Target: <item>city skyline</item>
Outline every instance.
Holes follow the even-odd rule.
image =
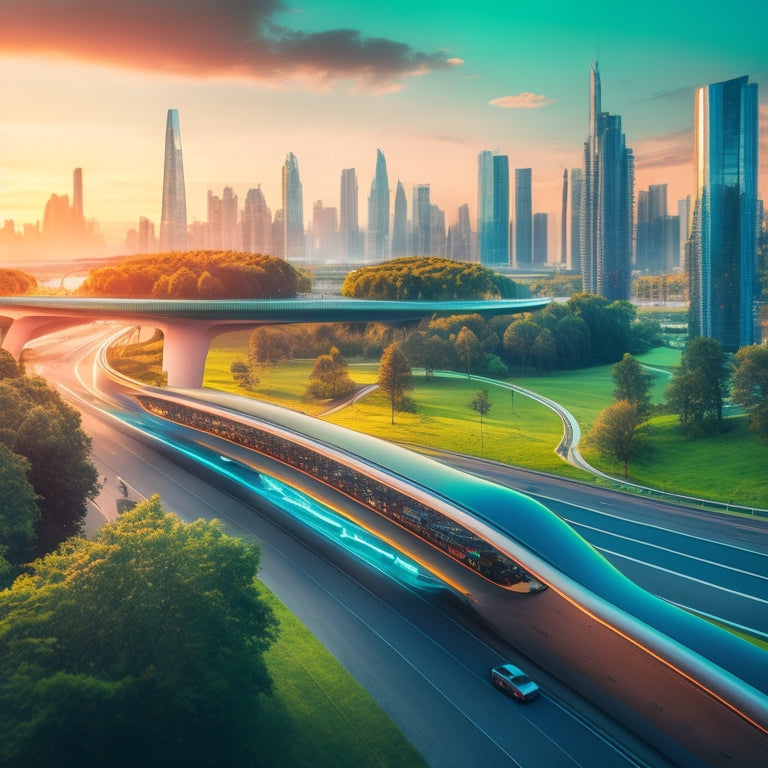
[[[174,29],[175,12],[169,3],[82,4],[82,33],[71,36],[58,13],[68,13],[67,1],[45,11],[35,0],[9,1],[0,10],[1,70],[6,106],[0,125],[0,216],[21,226],[39,219],[50,195],[70,193],[72,168],[83,168],[84,215],[98,220],[110,245],[118,245],[142,216],[159,225],[162,193],[162,154],[157,138],[169,107],[178,110],[182,124],[189,222],[206,220],[207,190],[231,187],[243,199],[248,189],[260,187],[272,211],[281,205],[281,160],[292,152],[299,161],[305,193],[304,225],[310,220],[312,200],[338,207],[340,172],[355,167],[361,190],[367,190],[374,179],[377,148],[387,157],[391,197],[399,179],[407,190],[429,183],[432,202],[445,211],[447,225],[455,221],[459,206],[469,203],[472,222],[477,220],[477,153],[489,148],[509,156],[509,168],[533,168],[533,211],[559,215],[563,170],[579,167],[588,125],[588,88],[585,76],[593,59],[600,59],[606,110],[622,116],[622,128],[636,156],[636,188],[667,183],[670,208],[693,189],[693,98],[697,87],[746,74],[759,85],[761,154],[758,194],[765,197],[768,160],[766,139],[768,76],[760,30],[768,25],[768,10],[763,2],[741,2],[738,11],[687,2],[654,6],[656,13],[605,3],[506,4],[478,2],[469,13],[463,3],[443,3],[438,18],[426,8],[395,2],[387,15],[347,2],[305,2],[292,9],[277,2],[250,4],[248,25],[238,16],[249,3],[192,1],[185,6],[184,24]]]

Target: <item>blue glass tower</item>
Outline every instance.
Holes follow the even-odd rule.
[[[377,157],[375,173],[368,202],[368,247],[367,258],[371,261],[379,261],[387,259],[389,255],[389,193],[388,178],[385,159],[381,150],[377,150]]]
[[[509,264],[509,174],[508,157],[484,150],[478,157],[478,245],[481,264]]]
[[[394,208],[391,257],[399,257],[407,255],[408,250],[407,243],[408,239],[407,218],[407,202],[405,190],[402,182],[398,180],[395,197]]]
[[[284,251],[286,260],[301,260],[305,258],[306,252],[306,246],[303,217],[303,191],[300,179],[297,158],[293,153],[288,153],[282,171],[283,230],[284,234]]]
[[[186,249],[187,237],[187,219],[183,165],[178,113],[177,109],[169,109],[167,115],[162,203],[160,230],[160,251],[177,251]]]
[[[689,249],[690,310],[689,329],[690,336],[704,336],[719,339],[725,351],[735,352],[738,348],[759,342],[755,311],[755,283],[758,151],[758,122],[757,85],[743,77],[699,88],[695,97],[695,201]]]
[[[532,201],[532,170],[529,168],[515,169],[515,264],[519,267],[531,266],[533,259],[533,224]]]

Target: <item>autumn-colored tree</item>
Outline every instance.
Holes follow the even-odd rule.
[[[395,424],[395,412],[400,401],[406,392],[413,389],[411,367],[399,343],[392,343],[385,349],[380,362],[378,374],[378,387],[389,396],[391,407],[391,423]]]
[[[620,400],[602,411],[597,417],[587,438],[587,443],[595,447],[601,455],[622,464],[624,477],[627,478],[629,461],[637,447],[637,430],[643,419],[638,403],[625,400]]]

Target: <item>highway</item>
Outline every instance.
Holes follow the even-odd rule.
[[[268,504],[251,497],[236,498],[189,472],[126,433],[96,408],[96,398],[71,376],[75,361],[82,356],[79,342],[48,347],[36,346],[33,364],[49,379],[58,381],[64,391],[86,399],[76,402],[84,414],[84,426],[94,440],[94,462],[107,480],[101,502],[105,516],[115,515],[106,501],[118,475],[127,479],[133,492],[144,496],[159,492],[167,509],[179,512],[183,517],[214,516],[227,520],[235,529],[255,534],[263,545],[263,579],[382,704],[432,765],[464,765],[470,760],[491,760],[493,765],[665,765],[666,761],[615,727],[571,691],[566,691],[542,669],[537,669],[475,623],[442,594],[425,595],[415,593],[362,566],[330,543],[286,523],[282,514],[272,519]],[[519,662],[545,686],[545,697],[533,706],[520,707],[502,697],[488,684],[489,667],[505,658]],[[635,761],[603,736],[602,729],[616,733],[618,738],[644,757]],[[596,526],[594,512],[584,511],[593,518],[576,521],[592,530],[618,518],[602,509]],[[651,574],[664,566],[650,559],[671,548],[655,546],[643,567]],[[541,485],[542,478],[532,473],[506,481]],[[606,544],[606,549],[638,537],[617,533]],[[705,596],[695,598],[712,611],[719,605]],[[554,493],[551,484],[537,486],[536,493]],[[571,505],[556,510],[561,514],[575,514]],[[727,569],[724,575],[735,578],[736,569]],[[678,600],[685,592],[681,587],[674,590]],[[261,507],[262,515],[254,515],[253,505]],[[245,458],[231,447],[235,459]],[[600,725],[598,730],[588,722],[593,719]],[[632,562],[625,553],[618,560]]]

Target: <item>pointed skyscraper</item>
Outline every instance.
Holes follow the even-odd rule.
[[[306,244],[303,219],[303,192],[299,174],[297,157],[292,153],[288,153],[282,172],[282,188],[284,227],[284,244],[286,260],[304,260],[306,253]]]
[[[187,233],[187,219],[183,165],[178,113],[177,109],[169,109],[167,117],[162,205],[160,229],[160,251],[178,251],[186,249]]]
[[[342,169],[340,192],[340,221],[339,225],[340,237],[340,258],[346,262],[357,262],[363,259],[362,236],[359,228],[358,205],[358,185],[356,173],[354,168]]]
[[[395,194],[391,253],[392,257],[399,257],[407,255],[408,251],[407,203],[406,194],[402,182],[398,180]]]
[[[386,161],[380,148],[377,152],[376,168],[368,204],[368,245],[367,258],[371,261],[379,261],[386,260],[389,256],[389,191]]]

